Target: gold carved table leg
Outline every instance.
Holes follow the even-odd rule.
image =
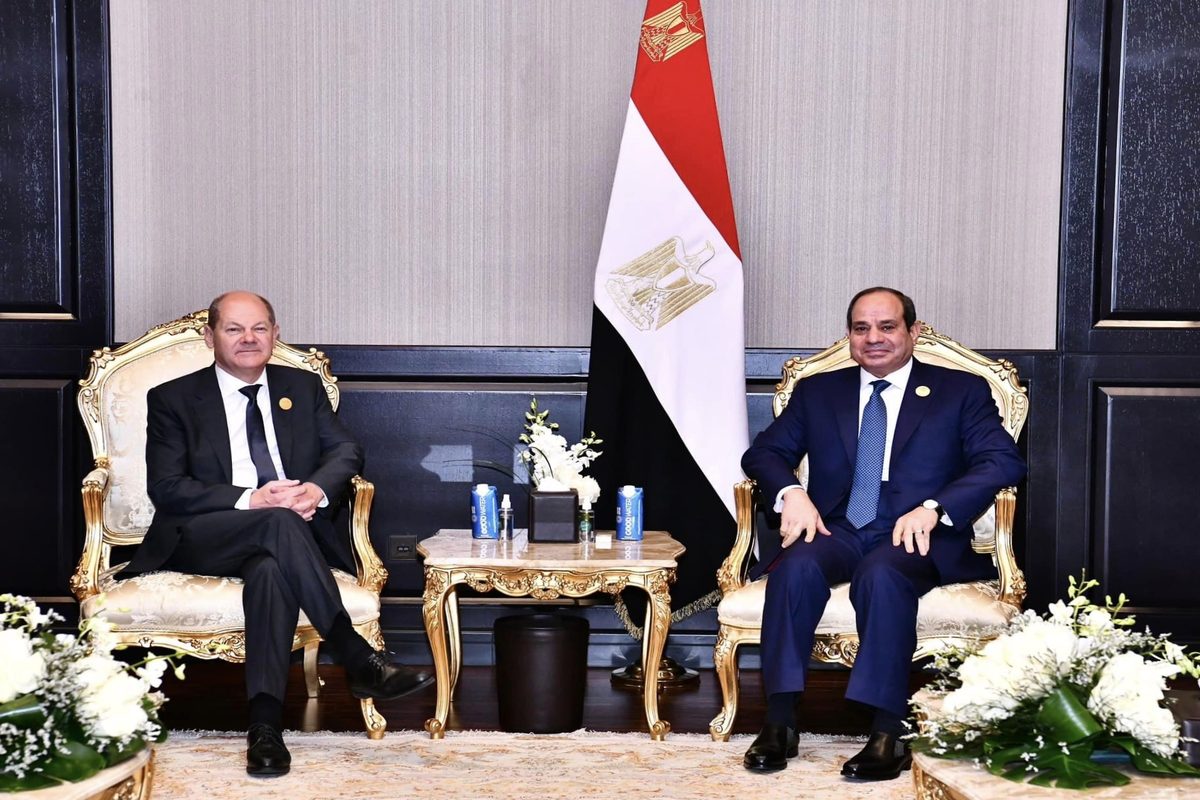
[[[436,679],[436,701],[435,716],[426,721],[425,728],[432,739],[440,739],[444,737],[453,688],[451,653],[459,649],[458,640],[459,635],[457,610],[450,612],[447,603],[457,604],[450,572],[436,568],[425,567],[426,584],[423,599],[423,618],[432,653]]]
[[[647,576],[646,590],[649,596],[643,640],[642,665],[659,665],[670,625],[670,601],[667,576],[660,572]],[[644,668],[644,703],[647,720],[652,740],[663,741],[670,730],[670,723],[658,717],[658,668]]]
[[[451,700],[456,690],[462,662],[462,654],[456,585],[451,585],[447,593],[445,607],[447,640],[449,655],[449,666],[450,670],[449,689]]]

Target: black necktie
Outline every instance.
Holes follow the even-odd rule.
[[[274,466],[267,443],[264,420],[256,399],[261,385],[256,384],[243,387],[239,391],[249,399],[246,414],[246,432],[251,458],[256,468],[259,487],[270,481],[278,479],[278,475]]]

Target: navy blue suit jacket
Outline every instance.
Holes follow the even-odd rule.
[[[890,454],[887,506],[903,515],[929,498],[939,501],[954,524],[952,529],[940,523],[932,536],[930,554],[946,584],[980,577],[980,560],[970,548],[971,523],[991,502],[999,489],[1019,483],[1027,469],[1011,436],[1003,428],[994,399],[984,379],[962,371],[932,366],[914,360],[897,421]],[[793,471],[805,455],[809,455],[809,495],[828,527],[831,513],[843,509],[851,487],[857,450],[860,368],[856,366],[799,380],[786,408],[766,430],[759,434],[741,460],[744,472],[755,480],[767,503],[772,503],[780,490],[797,482]],[[923,396],[916,394],[918,386],[930,390]]]

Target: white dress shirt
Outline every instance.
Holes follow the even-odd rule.
[[[887,427],[881,481],[889,480],[891,451],[898,416],[912,368],[913,361],[911,356],[902,367],[883,377],[890,384],[880,394],[887,412]],[[860,428],[864,410],[868,401],[874,392],[873,382],[879,379],[860,366],[860,391],[858,415]],[[800,484],[792,484],[781,489],[777,495],[774,505],[774,510],[777,514],[782,511],[784,494],[791,489],[800,487]]]
[[[884,402],[887,414],[887,427],[881,481],[889,481],[891,451],[897,419],[906,388],[912,369],[912,358],[910,357],[902,367],[882,378],[890,384],[879,394]],[[860,367],[859,430],[866,405],[874,391],[873,382],[880,379]]]
[[[246,383],[228,373],[217,364],[216,373],[220,392],[224,406],[230,441],[233,486],[248,487],[234,507],[243,510],[250,508],[250,496],[258,485],[257,469],[251,457],[246,428],[247,397],[239,391],[247,385],[260,385],[256,400],[263,419],[268,448],[278,479],[286,478],[280,455],[272,418],[270,396],[265,369],[258,379],[251,383]]]

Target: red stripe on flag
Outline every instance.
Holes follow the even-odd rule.
[[[693,196],[740,260],[740,251],[705,37],[698,39],[663,60],[653,60],[642,45],[640,36],[637,62],[631,96],[654,138]],[[673,29],[677,35],[691,29],[703,31],[700,0],[683,0],[686,23]],[[644,21],[650,19],[677,5],[680,0],[648,0]]]

